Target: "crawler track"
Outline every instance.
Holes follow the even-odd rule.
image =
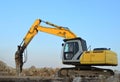
[[[101,75],[106,77],[106,78],[114,75],[114,72],[112,70],[108,69],[104,69],[93,67],[82,68],[76,67],[72,67],[74,68],[63,68],[59,70],[58,75],[60,77],[99,77]]]

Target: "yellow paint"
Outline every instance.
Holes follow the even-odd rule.
[[[116,53],[113,52],[109,50],[97,50],[95,51],[86,51],[81,55],[80,60],[80,64],[87,65],[87,64],[90,65],[111,65],[112,66],[117,65],[118,61],[117,62],[117,57]]]

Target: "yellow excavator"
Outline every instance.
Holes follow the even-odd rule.
[[[102,75],[108,77],[115,74],[114,73],[111,69],[109,69],[99,68],[95,66],[117,66],[118,64],[117,58],[117,54],[109,49],[105,48],[96,48],[92,50],[88,50],[87,47],[86,41],[80,37],[78,37],[68,28],[56,25],[46,21],[40,20],[42,19],[37,19],[31,27],[29,31],[28,31],[21,44],[19,45],[17,50],[15,54],[16,70],[17,75],[21,75],[20,74],[22,71],[23,63],[24,65],[23,58],[23,53],[26,48],[30,42],[39,31],[58,36],[64,38],[64,44],[62,44],[63,48],[62,53],[62,60],[63,64],[72,65],[75,67],[63,68],[61,68],[58,72],[58,76],[61,77],[81,76],[93,76],[98,77],[96,76]],[[52,26],[53,27],[48,27],[40,25],[42,22],[48,25]]]

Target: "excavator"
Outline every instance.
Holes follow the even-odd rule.
[[[59,77],[69,77],[74,76],[89,77],[93,76],[94,77],[99,77],[97,76],[102,75],[108,77],[114,75],[114,74],[113,70],[109,69],[106,69],[98,67],[96,66],[116,66],[118,65],[117,54],[113,51],[108,48],[96,48],[92,50],[88,50],[86,42],[83,38],[79,37],[76,36],[69,28],[61,26],[56,25],[46,21],[40,20],[42,19],[37,19],[33,24],[27,33],[20,45],[18,45],[18,48],[15,54],[16,72],[17,76],[18,74],[19,76],[22,71],[22,68],[24,63],[23,58],[24,57],[23,54],[26,48],[31,41],[34,37],[39,31],[42,32],[58,36],[64,38],[64,43],[62,45],[63,48],[62,53],[62,63],[68,65],[73,65],[73,67],[69,67],[61,68],[57,73]],[[40,25],[42,23],[44,23],[50,26],[51,27],[48,27]]]

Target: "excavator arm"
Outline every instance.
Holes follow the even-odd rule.
[[[70,39],[78,37],[77,36],[67,28],[60,26],[58,26],[49,22],[43,21],[39,19],[37,19],[33,24],[28,32],[24,38],[22,42],[18,47],[18,49],[15,54],[15,58],[16,68],[17,75],[20,75],[21,71],[22,73],[23,62],[24,64],[23,59],[23,53],[26,48],[30,42],[38,32],[39,31],[54,35],[65,38],[66,39]],[[41,26],[40,24],[41,22],[46,23],[46,24],[51,26],[53,27],[49,27]]]

